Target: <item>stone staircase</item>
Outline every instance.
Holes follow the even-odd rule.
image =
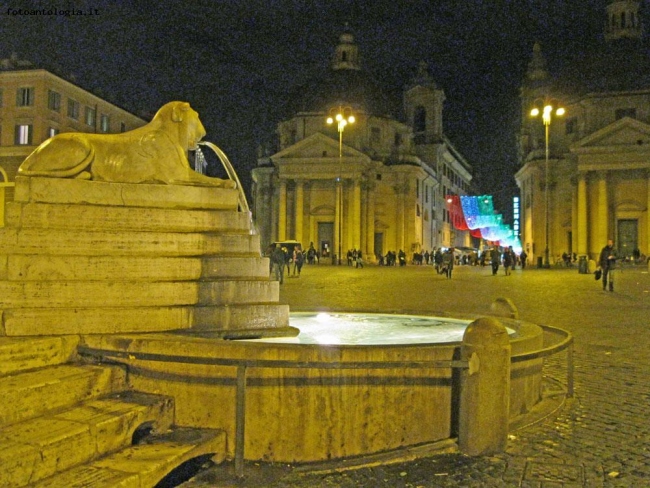
[[[120,337],[128,343],[132,334],[173,336],[176,350],[185,350],[192,339],[210,341],[217,351],[222,338],[296,334],[288,324],[289,306],[279,304],[279,284],[269,280],[268,259],[261,256],[259,237],[253,233],[249,213],[238,211],[238,190],[168,185],[135,185],[52,178],[16,178],[15,200],[7,204],[5,227],[0,229],[0,450],[0,487],[151,487],[189,460],[211,458],[219,462],[233,453],[227,450],[226,431],[221,424],[208,424],[190,412],[194,407],[184,396],[154,387],[149,393],[134,391],[128,379],[131,365],[95,364],[81,359],[76,349],[88,338]],[[197,393],[188,396],[198,404],[207,402]],[[177,426],[180,411],[185,415]]]
[[[187,461],[204,455],[222,461],[226,451],[226,437],[224,431],[174,427],[174,400],[169,397],[130,391],[127,385],[125,368],[120,366],[85,364],[77,359],[75,352],[78,339],[74,337],[41,337],[37,338],[0,338],[0,391],[3,397],[0,410],[0,487],[139,487],[154,486],[172,470]]]

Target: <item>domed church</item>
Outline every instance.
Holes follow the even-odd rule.
[[[521,192],[522,245],[534,260],[547,259],[551,265],[565,252],[595,260],[609,239],[613,239],[621,256],[642,261],[641,255],[650,256],[650,93],[650,50],[644,31],[641,2],[630,0],[610,1],[603,13],[603,40],[595,51],[583,53],[563,71],[552,76],[548,70],[541,46],[536,43],[521,90],[520,168],[515,177]],[[537,116],[531,116],[531,109],[541,110]],[[543,106],[550,107],[545,118]]]
[[[443,128],[444,91],[435,84],[424,63],[420,64],[413,77],[398,97],[385,91],[362,67],[358,47],[352,34],[346,30],[340,37],[329,68],[323,77],[310,80],[291,98],[288,117],[277,126],[278,146],[274,153],[260,158],[252,173],[253,216],[264,247],[279,241],[296,240],[306,249],[312,244],[325,262],[335,262],[350,249],[361,250],[364,260],[375,261],[379,255],[402,250],[409,255],[439,247],[470,246],[470,237],[467,231],[453,230],[445,204],[445,194],[469,194],[472,177],[471,166],[445,136]]]

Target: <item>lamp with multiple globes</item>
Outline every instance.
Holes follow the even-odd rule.
[[[344,107],[340,106],[330,110],[330,114],[326,121],[328,125],[332,125],[336,122],[339,135],[339,174],[336,180],[337,186],[338,212],[338,250],[337,261],[340,266],[342,262],[342,243],[343,221],[343,198],[342,175],[342,161],[343,157],[342,153],[343,137],[344,130],[348,124],[353,124],[356,120],[352,112],[351,107]]]
[[[542,121],[545,128],[545,183],[544,187],[545,191],[545,239],[544,262],[544,267],[549,269],[550,265],[549,254],[550,254],[549,247],[549,194],[548,190],[549,182],[549,136],[551,121],[554,116],[563,116],[565,113],[565,109],[559,105],[558,101],[552,100],[543,100],[542,108],[534,107],[530,112],[531,117],[536,117],[542,114]]]

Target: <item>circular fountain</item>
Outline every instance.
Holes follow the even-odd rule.
[[[457,363],[464,330],[477,316],[432,317],[411,315],[291,313],[290,324],[301,331],[295,337],[253,338],[246,340],[217,340],[208,337],[176,336],[172,334],[150,334],[130,337],[128,344],[108,344],[116,338],[105,337],[102,350],[121,348],[129,368],[130,383],[135,389],[165,393],[176,398],[176,424],[224,429],[232,440],[237,438],[237,430],[245,428],[243,447],[246,459],[279,462],[306,462],[345,458],[448,439],[457,436],[459,391]],[[526,412],[541,399],[542,359],[512,365],[510,387],[510,418]],[[543,346],[542,328],[520,320],[501,318],[509,334],[512,355],[539,350]],[[227,447],[231,455],[235,454],[234,442]]]

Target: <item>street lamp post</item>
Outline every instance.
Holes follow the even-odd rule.
[[[545,183],[544,187],[545,191],[545,239],[544,262],[544,268],[550,268],[549,251],[549,194],[548,190],[549,182],[549,137],[550,127],[553,115],[557,116],[561,116],[565,114],[565,109],[554,105],[553,101],[546,100],[543,104],[542,111],[542,119],[545,129]],[[536,107],[530,111],[531,116],[536,117],[540,114],[540,109]]]
[[[355,118],[350,107],[340,107],[330,109],[330,114],[326,121],[329,126],[336,122],[339,135],[339,174],[336,180],[337,184],[338,216],[338,253],[337,260],[339,265],[341,265],[342,247],[343,217],[343,197],[342,174],[342,159],[343,133],[346,126],[355,122]]]

